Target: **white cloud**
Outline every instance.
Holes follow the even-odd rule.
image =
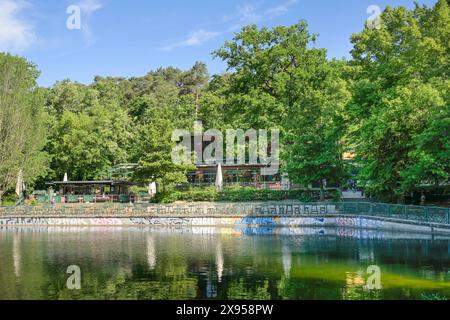
[[[278,6],[271,8],[266,11],[266,15],[270,18],[274,18],[277,16],[279,16],[285,14],[290,10],[288,9],[298,1],[296,0],[288,0],[288,1]]]
[[[200,30],[190,33],[186,40],[161,48],[160,49],[160,50],[165,51],[170,51],[175,48],[180,47],[187,47],[200,45],[205,42],[207,41],[215,38],[221,34],[221,32],[209,31],[202,29],[200,29]]]
[[[282,15],[288,12],[288,7],[285,5],[279,5],[281,6],[274,7],[267,10],[267,15],[270,17],[275,17],[281,15]]]
[[[98,0],[84,0],[77,5],[81,8],[82,16],[82,26],[81,30],[82,30],[85,42],[88,47],[92,45],[95,41],[94,35],[90,27],[91,16],[97,11],[103,8],[102,3]]]
[[[208,31],[203,29],[190,33],[186,39],[186,40],[179,42],[160,48],[163,51],[170,51],[178,47],[187,47],[200,45],[207,41],[215,38],[223,34],[236,31],[246,25],[250,24],[254,24],[269,20],[281,15],[286,14],[291,6],[295,4],[298,0],[287,0],[287,1],[277,6],[269,8],[260,12],[257,11],[254,5],[250,4],[246,4],[242,6],[237,7],[235,14],[224,15],[221,21],[229,27],[224,31],[217,32],[215,31]]]
[[[27,2],[20,0],[0,0],[0,51],[22,51],[32,45],[36,38],[33,25],[21,17],[20,14],[27,8],[28,4]]]
[[[224,22],[234,22],[234,25],[229,28],[230,31],[233,31],[242,27],[249,24],[254,24],[272,19],[285,14],[289,11],[289,8],[295,4],[298,0],[287,0],[287,1],[277,6],[269,8],[260,12],[257,11],[254,5],[248,4],[237,8],[236,13],[231,15],[226,15],[222,18]]]
[[[241,22],[245,24],[251,24],[259,22],[264,18],[262,14],[256,13],[255,7],[253,5],[247,4],[245,5],[237,8],[237,19]]]
[[[207,31],[206,31],[202,29],[201,30],[191,33],[189,37],[184,43],[185,45],[189,46],[198,45],[204,42],[214,38],[218,36],[220,34],[219,32]]]
[[[98,0],[85,0],[78,4],[79,5],[83,12],[87,15],[89,15],[96,11],[100,10],[103,6]]]

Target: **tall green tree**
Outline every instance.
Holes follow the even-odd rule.
[[[44,174],[46,170],[46,155],[42,150],[45,143],[44,120],[43,106],[44,108],[43,92],[38,88],[36,80],[40,74],[34,65],[22,58],[6,54],[0,53],[0,199],[3,194],[14,187],[20,170],[22,170],[25,183],[33,183],[39,176]]]
[[[351,123],[348,137],[355,143],[358,159],[361,165],[360,181],[367,191],[388,199],[402,199],[404,195],[426,183],[448,183],[450,170],[448,159],[450,153],[449,144],[449,94],[450,12],[448,3],[444,0],[439,0],[433,8],[416,5],[415,9],[409,10],[403,7],[385,9],[381,16],[381,24],[379,29],[366,26],[362,32],[351,37],[354,47],[352,51],[356,79],[353,98],[346,109]]]
[[[50,90],[47,99],[47,108],[49,115],[48,128],[50,135],[46,148],[51,156],[51,171],[46,178],[60,180],[67,171],[71,180],[97,179],[106,177],[111,166],[129,161],[128,153],[133,136],[131,121],[126,109],[122,107],[123,99],[122,94],[114,80],[98,78],[91,86],[85,86],[66,81],[58,84]]]
[[[138,182],[145,183],[156,182],[158,185],[158,192],[163,192],[167,190],[175,184],[182,183],[187,181],[186,175],[187,171],[195,169],[195,166],[187,164],[178,164],[173,161],[172,156],[172,151],[176,144],[172,139],[172,132],[176,129],[185,129],[185,127],[177,127],[175,122],[171,118],[171,114],[164,108],[155,107],[147,110],[147,120],[139,126],[133,150],[133,161],[139,165],[135,174],[135,178]]]
[[[185,73],[182,79],[182,83],[181,94],[191,94],[194,96],[196,108],[195,110],[196,114],[196,117],[198,117],[199,109],[199,100],[203,92],[209,81],[209,76],[206,64],[202,62],[196,62],[192,68]]]
[[[280,128],[283,137],[282,164],[290,179],[294,182],[307,185],[313,182],[319,182],[323,189],[325,180],[340,181],[345,174],[341,157],[342,149],[340,141],[344,133],[342,114],[344,106],[350,97],[346,82],[340,75],[346,63],[337,61],[328,62],[325,49],[318,49],[314,47],[316,36],[309,33],[306,22],[302,21],[292,26],[259,29],[255,26],[244,27],[242,31],[214,54],[228,62],[229,71],[234,71],[230,76],[230,83],[224,108],[230,122],[235,126],[246,128]]]

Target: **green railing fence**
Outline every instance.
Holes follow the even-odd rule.
[[[450,208],[441,207],[425,206],[405,205],[381,203],[363,202],[347,203],[336,203],[336,212],[344,214],[354,214],[372,216],[392,218],[407,220],[421,221],[424,222],[437,223],[450,224]]]

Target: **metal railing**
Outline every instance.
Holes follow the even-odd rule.
[[[306,203],[295,201],[283,201],[279,202],[265,202],[227,203],[215,202],[160,204],[138,203],[101,203],[55,204],[46,204],[34,206],[0,206],[0,216],[86,216],[197,216],[232,215],[266,216],[348,215],[381,217],[420,222],[446,224],[450,226],[450,208],[425,206],[404,205],[369,202],[340,202]]]
[[[133,202],[139,197],[132,195],[121,194],[95,195],[90,194],[84,195],[55,195],[50,197],[48,194],[34,196],[38,203],[43,204],[49,204],[53,203],[58,204],[63,204],[86,203],[103,203],[114,202],[127,203],[131,201]]]

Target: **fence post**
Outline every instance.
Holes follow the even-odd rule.
[[[447,224],[450,224],[450,208],[448,208],[447,211]]]
[[[426,207],[425,210],[426,222],[429,222],[429,207]]]

